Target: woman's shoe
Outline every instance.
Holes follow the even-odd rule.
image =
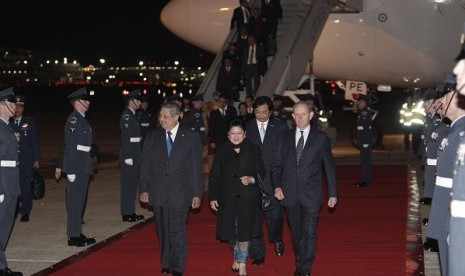
[[[247,276],[246,265],[245,263],[240,263],[239,266],[239,270],[238,268],[239,274],[239,276]]]
[[[238,272],[239,270],[239,263],[236,261],[234,261],[232,265],[231,270],[233,272]]]

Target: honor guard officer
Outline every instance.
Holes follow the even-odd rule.
[[[14,133],[8,125],[9,119],[14,116],[16,107],[14,94],[12,87],[0,92],[0,151],[1,155],[0,166],[0,275],[24,275],[20,272],[15,272],[10,270],[7,266],[5,251],[13,224],[18,195],[20,195],[20,173],[17,165],[18,157],[18,143],[17,138]]]
[[[145,136],[150,127],[151,117],[149,111],[148,113],[149,99],[148,95],[141,95],[140,100],[141,102],[140,107],[136,112],[136,116],[140,123],[140,129],[142,140],[141,146],[145,140]]]
[[[357,123],[357,143],[359,147],[360,152],[361,168],[362,180],[355,185],[358,187],[366,187],[370,185],[371,181],[371,159],[372,137],[371,125],[372,123],[372,116],[370,111],[368,107],[368,96],[359,94],[356,105],[358,110]],[[376,110],[373,116],[374,118],[377,114]]]
[[[445,94],[441,101],[442,103],[441,109],[444,110],[444,115],[448,117],[452,122],[447,135],[441,142],[439,147],[437,159],[436,185],[434,191],[428,225],[427,232],[427,236],[438,240],[439,253],[442,275],[448,276],[448,245],[447,238],[448,234],[449,212],[453,182],[453,178],[458,146],[465,140],[465,109],[459,105],[459,99],[456,90],[444,90]]]
[[[449,249],[449,261],[448,266],[450,275],[465,275],[465,264],[463,260],[463,257],[465,253],[465,198],[465,142],[462,140],[457,152],[457,162],[456,171],[453,182],[452,195],[452,199],[450,205],[450,214]],[[459,55],[456,59],[457,63],[453,71],[453,72],[457,77],[457,84],[456,88],[459,94],[459,104],[463,109],[465,98],[465,45],[462,45],[461,51]],[[464,130],[462,127],[462,133]]]
[[[202,114],[202,109],[204,104],[203,99],[203,95],[197,95],[192,98],[192,100],[193,108],[187,112],[183,122],[185,126],[198,133],[203,146],[206,146],[206,140],[205,123]]]
[[[120,189],[121,193],[120,197],[121,203],[121,209],[122,221],[131,222],[139,221],[144,219],[144,216],[135,214],[135,205],[138,182],[138,177],[141,153],[141,129],[140,124],[136,117],[136,110],[140,108],[141,103],[140,99],[141,95],[140,90],[136,89],[128,93],[125,98],[126,107],[122,114],[120,119],[121,141],[121,148],[119,160],[120,166]]]
[[[67,176],[67,187],[66,191],[67,197],[67,224],[68,246],[86,246],[96,242],[95,238],[88,238],[82,234],[82,216],[86,201],[88,187],[90,179],[94,172],[91,154],[92,136],[92,130],[85,116],[90,106],[86,88],[82,88],[70,94],[67,98],[74,109],[67,119],[64,130],[65,134],[64,151],[62,163],[63,167],[62,170]]]
[[[40,157],[39,152],[37,130],[36,125],[32,117],[23,116],[25,100],[23,96],[15,95],[16,106],[16,110],[14,118],[10,119],[10,124],[12,127],[18,138],[18,142],[19,146],[18,153],[20,174],[21,194],[18,204],[20,203],[21,216],[21,222],[25,222],[29,221],[29,217],[32,207],[31,179],[33,174],[33,169],[39,169],[39,163]]]

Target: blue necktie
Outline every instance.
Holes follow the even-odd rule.
[[[298,163],[301,157],[303,151],[304,145],[304,139],[303,135],[304,131],[300,131],[301,133],[301,135],[298,141],[296,148],[297,159],[297,163]]]
[[[167,141],[167,145],[168,155],[169,157],[173,146],[173,141],[171,135],[172,134],[169,130],[167,133],[168,134]]]

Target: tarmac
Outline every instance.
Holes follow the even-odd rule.
[[[78,254],[87,248],[69,247],[67,243],[66,231],[65,180],[57,182],[53,179],[53,174],[59,149],[62,143],[62,132],[65,118],[56,119],[48,117],[36,119],[39,129],[40,144],[42,156],[41,169],[46,181],[46,193],[43,199],[34,201],[33,209],[28,222],[20,222],[20,215],[16,221],[7,247],[6,254],[9,267],[15,271],[21,271],[26,275],[31,275],[51,266],[60,261],[73,255]],[[87,206],[84,218],[83,233],[89,237],[94,237],[100,242],[131,227],[134,223],[122,222],[120,212],[120,194],[118,159],[119,145],[119,131],[117,121],[108,124],[106,114],[96,115],[91,122],[98,135],[98,141],[102,157],[98,172],[91,183],[89,188]],[[373,165],[382,164],[386,165],[401,164],[410,165],[416,173],[418,184],[422,182],[422,174],[420,161],[412,152],[403,150],[403,138],[401,134],[384,135],[383,143],[385,150],[373,150],[372,161]],[[342,136],[338,138],[333,147],[333,152],[337,164],[359,164],[359,151],[351,145],[346,137]],[[423,258],[425,271],[424,275],[435,276],[440,275],[437,253],[424,252]],[[136,203],[136,213],[149,217],[153,214]],[[429,213],[429,206],[420,206],[421,219]],[[419,184],[420,196],[423,185]],[[41,124],[48,127],[40,129]]]

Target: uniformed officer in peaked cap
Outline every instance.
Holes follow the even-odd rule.
[[[372,138],[371,123],[372,125],[372,116],[368,106],[369,101],[367,95],[360,94],[357,100],[356,104],[358,112],[357,121],[357,142],[360,152],[361,168],[362,180],[355,185],[358,187],[366,187],[370,185],[371,181],[371,160]]]
[[[15,211],[18,197],[20,193],[19,169],[17,165],[18,161],[18,142],[14,133],[8,125],[9,119],[14,116],[16,107],[14,94],[12,87],[4,90],[0,91],[0,153],[1,157],[0,164],[0,275],[22,275],[22,273],[12,271],[8,268],[5,253],[6,248],[13,224]]]
[[[38,142],[37,128],[34,119],[23,114],[25,101],[24,96],[16,95],[16,111],[14,116],[10,121],[11,126],[18,138],[19,147],[18,152],[20,174],[21,192],[20,200],[17,202],[20,204],[21,216],[21,222],[25,222],[29,221],[29,216],[32,209],[32,202],[31,179],[32,178],[34,169],[39,169],[39,162],[40,158]]]
[[[140,163],[141,151],[141,142],[142,140],[140,123],[136,116],[136,112],[140,107],[141,103],[140,99],[141,95],[139,88],[131,91],[126,95],[125,100],[126,107],[122,113],[120,119],[121,141],[121,149],[119,158],[120,170],[120,191],[121,195],[120,200],[122,221],[131,222],[135,222],[144,219],[144,215],[137,215],[135,212],[135,206],[138,182],[138,175]]]
[[[183,123],[185,126],[198,133],[203,146],[206,146],[206,139],[205,124],[204,119],[202,115],[202,109],[204,105],[203,94],[199,94],[194,96],[191,100],[193,105],[193,108],[187,112],[184,118]]]
[[[62,170],[67,176],[67,224],[68,246],[84,246],[92,244],[96,242],[94,238],[87,238],[82,232],[82,216],[86,200],[89,181],[94,171],[91,154],[92,139],[92,130],[85,116],[90,106],[90,103],[85,86],[68,95],[68,99],[73,109],[66,122],[64,130],[65,136]]]
[[[450,220],[449,243],[449,261],[448,266],[450,275],[465,275],[465,263],[462,258],[465,254],[465,247],[463,246],[465,243],[465,143],[463,140],[457,149],[456,172],[454,176],[451,201],[450,206]],[[465,93],[465,44],[462,44],[460,53],[456,59],[457,63],[453,71],[457,78],[457,82],[456,89],[460,95],[459,96],[459,104],[463,108]],[[462,36],[462,40],[465,33],[465,23],[464,25],[464,30]],[[464,130],[462,127],[462,135]]]

